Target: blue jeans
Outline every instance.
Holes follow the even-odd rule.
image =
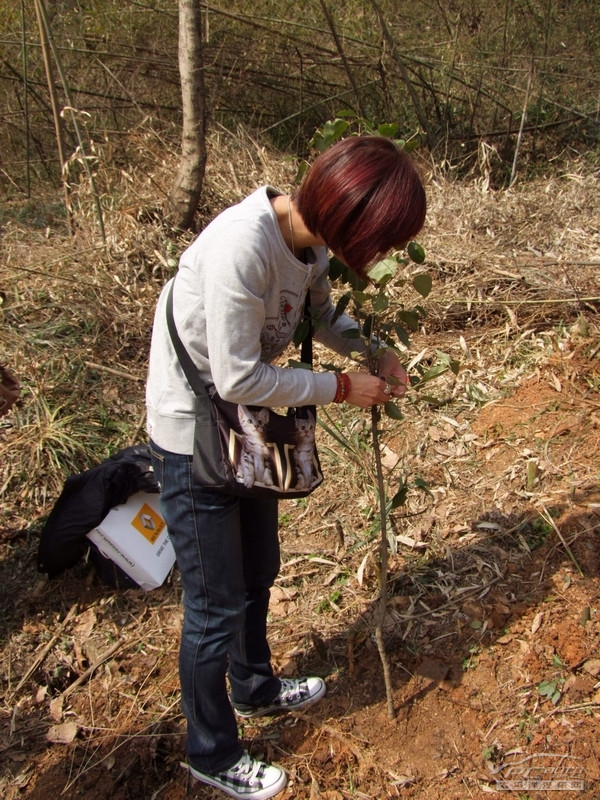
[[[200,488],[194,484],[191,472],[191,457],[168,452],[151,442],[152,464],[161,489],[160,504],[175,551],[183,588],[184,619],[180,648],[179,669],[183,709],[187,722],[187,755],[191,765],[202,772],[217,772],[234,765],[244,751],[238,738],[236,721],[227,691],[226,676],[229,680],[232,700],[241,705],[268,705],[280,691],[280,680],[274,676],[270,661],[271,654],[266,635],[269,594],[280,567],[277,500],[240,498]]]

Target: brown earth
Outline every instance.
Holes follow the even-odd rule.
[[[577,380],[559,392],[553,379],[559,371],[555,362],[473,416],[464,450],[467,472],[476,472],[481,509],[464,527],[433,532],[439,555],[427,559],[409,551],[392,556],[387,632],[393,679],[395,719],[388,719],[381,666],[372,631],[377,592],[373,561],[360,570],[370,547],[353,547],[344,530],[345,509],[355,494],[331,490],[327,502],[316,494],[304,509],[291,502],[283,533],[283,570],[273,596],[271,634],[275,663],[283,675],[311,672],[326,677],[329,694],[306,713],[242,724],[241,733],[253,753],[264,755],[284,766],[292,777],[285,798],[395,797],[467,798],[494,791],[497,769],[520,758],[550,753],[564,757],[555,773],[561,778],[584,775],[585,787],[577,796],[598,798],[600,718],[600,554],[598,544],[600,497],[597,474],[600,427],[598,396],[589,395],[579,376],[597,369],[580,354]],[[1,755],[5,772],[5,797],[38,800],[65,795],[91,799],[217,797],[218,792],[189,784],[178,765],[183,745],[183,725],[179,714],[176,666],[180,613],[177,575],[169,585],[146,595],[136,591],[116,592],[102,586],[82,567],[75,575],[22,590],[23,572],[12,573],[16,612],[9,618],[10,649],[6,655],[11,689],[7,692]],[[449,448],[457,434],[444,421],[429,428],[429,438]],[[59,635],[53,648],[20,689],[19,680],[49,639]],[[543,461],[534,482],[544,482],[544,491],[527,492],[526,462]],[[526,497],[521,507],[493,508],[492,495],[513,497]],[[99,665],[89,681],[67,694],[70,684],[92,664]],[[539,691],[544,680],[560,694],[555,704]],[[54,737],[67,736],[67,744],[47,741],[54,724]],[[120,646],[107,661],[101,659],[114,641]],[[64,609],[77,608],[66,626]],[[543,777],[550,775],[549,757],[545,757]],[[573,796],[573,792],[551,792],[551,797]],[[556,473],[569,463],[568,475]]]
[[[411,490],[407,504],[391,512],[389,592],[384,628],[391,669],[394,718],[390,717],[374,631],[379,605],[378,561],[379,533],[371,473],[368,427],[362,414],[343,409],[337,423],[355,449],[352,456],[321,431],[321,453],[328,480],[309,500],[281,504],[282,570],[272,597],[270,634],[275,664],[282,675],[314,673],[324,677],[329,691],[320,703],[304,712],[240,724],[241,735],[252,753],[280,763],[291,778],[281,797],[299,800],[400,797],[433,800],[464,800],[499,793],[499,780],[530,780],[503,793],[514,798],[600,798],[600,465],[600,380],[597,264],[590,259],[591,248],[600,243],[597,177],[568,176],[494,197],[475,187],[432,184],[428,255],[439,285],[408,357],[426,362],[439,348],[462,361],[458,377],[448,373],[435,385],[438,402],[406,400],[404,422],[384,421],[383,452],[389,486],[420,476],[429,491]],[[177,651],[181,617],[181,590],[176,570],[166,585],[150,593],[106,587],[84,562],[52,583],[35,574],[34,560],[39,524],[29,525],[16,489],[9,499],[4,494],[0,547],[2,702],[0,709],[0,791],[5,800],[48,800],[64,796],[99,800],[215,798],[222,794],[189,781],[180,766],[185,729],[179,709]],[[581,212],[552,240],[558,201]],[[116,409],[139,402],[139,383],[111,395]],[[17,432],[10,422],[1,432],[6,447]],[[550,791],[531,781],[563,781]]]

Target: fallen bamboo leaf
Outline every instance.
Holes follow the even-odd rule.
[[[392,785],[399,788],[403,788],[412,784],[416,783],[416,778],[411,775],[405,775],[403,774],[397,775],[390,773],[394,779]]]
[[[479,529],[496,531],[501,533],[502,528],[499,524],[490,522],[480,522],[482,523],[477,523],[476,527]]]
[[[357,572],[357,580],[360,586],[362,587],[364,579],[364,574],[370,555],[371,555],[369,551],[364,557],[361,563]]]
[[[427,546],[425,542],[417,541],[409,536],[401,535],[397,535],[395,538],[397,542],[413,549],[426,549]]]
[[[50,712],[51,716],[56,722],[60,722],[62,719],[64,703],[63,695],[59,695],[59,696],[51,700],[50,705]]]
[[[48,690],[48,686],[39,686],[36,694],[35,699],[36,705],[44,701],[46,697]]]

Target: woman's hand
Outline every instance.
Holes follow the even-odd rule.
[[[381,357],[379,367],[380,377],[363,372],[353,372],[347,373],[350,380],[351,388],[344,401],[362,408],[367,408],[373,405],[386,403],[392,398],[399,398],[404,396],[409,380],[407,373],[394,352],[387,350]]]
[[[380,358],[379,369],[379,375],[385,381],[387,380],[392,387],[389,393],[392,397],[403,397],[409,384],[409,376],[396,355],[393,351],[388,349]]]
[[[364,372],[351,372],[347,374],[350,381],[351,387],[349,392],[344,401],[362,408],[366,408],[378,404],[382,404],[390,400],[392,389],[391,384],[380,378]]]

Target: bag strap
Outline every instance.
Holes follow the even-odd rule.
[[[173,278],[168,292],[166,304],[167,327],[177,356],[186,378],[192,389],[197,396],[208,394],[207,387],[201,379],[199,372],[179,336],[173,314],[173,290],[175,278]],[[302,342],[301,349],[301,362],[312,365],[312,341],[313,329],[310,311],[310,290],[306,294],[305,307],[305,317],[309,322],[309,333]]]

